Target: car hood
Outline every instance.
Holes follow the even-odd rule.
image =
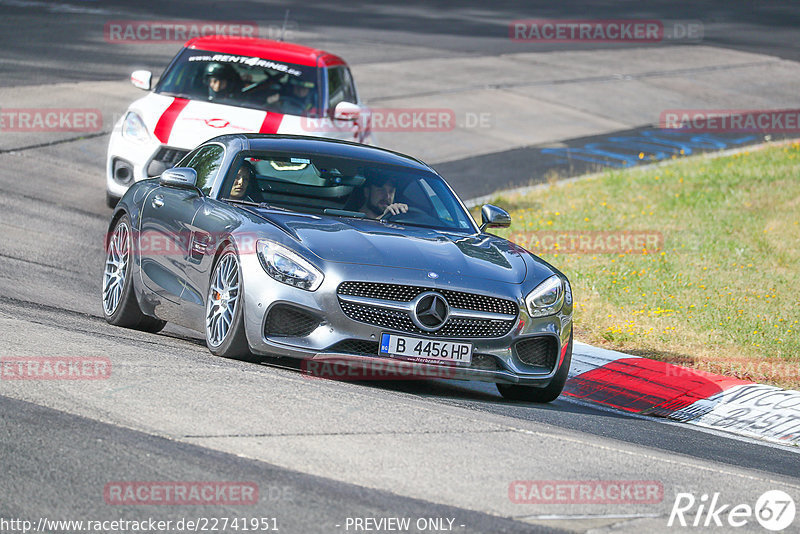
[[[140,115],[150,133],[163,144],[179,148],[191,149],[210,138],[220,135],[251,132],[270,133],[286,133],[281,126],[287,116],[279,113],[174,97],[151,93],[131,105],[131,110]]]
[[[525,252],[503,239],[488,235],[468,235],[444,232],[427,228],[358,219],[308,216],[278,213],[274,211],[257,210],[261,216],[282,228],[315,254],[326,261],[422,270],[518,284],[524,280],[526,275],[526,264],[521,254]]]

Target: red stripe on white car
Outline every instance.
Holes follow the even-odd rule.
[[[263,121],[259,130],[259,133],[263,133],[272,134],[278,133],[278,130],[283,119],[283,114],[271,112],[268,112],[265,117]]]
[[[154,134],[161,143],[168,143],[169,138],[174,124],[180,114],[190,101],[188,99],[178,98],[176,97],[173,101],[160,117],[154,129]]]

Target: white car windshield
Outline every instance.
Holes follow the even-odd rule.
[[[259,57],[225,54],[184,48],[162,75],[155,89],[156,93],[235,106],[289,114],[313,117],[319,116],[321,98],[318,68],[281,62]]]

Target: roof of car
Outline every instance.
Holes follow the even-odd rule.
[[[185,44],[186,48],[197,49],[228,54],[253,56],[271,60],[308,66],[331,66],[345,64],[344,60],[337,56],[322,50],[290,43],[265,39],[215,36],[193,38]]]
[[[426,164],[410,156],[378,147],[340,140],[316,137],[275,134],[267,134],[247,133],[245,134],[227,134],[208,141],[224,142],[235,139],[246,139],[248,146],[247,150],[263,150],[280,151],[289,150],[301,153],[316,153],[355,159],[359,159],[435,172]]]

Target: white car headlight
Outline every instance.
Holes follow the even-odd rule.
[[[142,119],[136,113],[128,112],[124,120],[122,127],[122,136],[140,142],[145,142],[150,140],[150,136]]]
[[[559,312],[564,304],[565,290],[565,282],[558,275],[553,275],[540,284],[532,291],[528,295],[525,300],[529,315],[532,317],[542,317],[552,315]]]
[[[258,255],[265,270],[271,277],[280,282],[310,291],[315,291],[321,284],[324,277],[322,273],[309,262],[291,250],[284,246],[268,240],[259,240],[257,244]]]

